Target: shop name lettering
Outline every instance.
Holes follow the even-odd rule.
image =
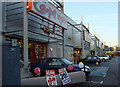
[[[52,15],[56,20],[56,18],[61,21],[61,22],[66,23],[67,22],[63,17],[58,14],[57,14],[56,10],[51,11],[53,10],[49,7],[47,8],[45,4],[40,4],[39,9],[38,8],[36,2],[34,2],[34,6],[37,11],[41,14],[43,15],[48,14],[48,16],[49,20]],[[57,16],[58,17],[56,17],[56,16]]]

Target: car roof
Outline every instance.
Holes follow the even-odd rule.
[[[62,59],[62,57],[46,57],[42,59],[49,59],[47,58],[52,59]]]

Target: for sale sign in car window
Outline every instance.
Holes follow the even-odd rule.
[[[66,68],[61,68],[63,69],[59,69],[59,75],[62,81],[63,85],[68,85],[66,84],[72,83],[72,82],[66,70]]]
[[[56,75],[55,74],[55,70],[46,70],[46,78],[48,86],[55,85],[57,85]]]

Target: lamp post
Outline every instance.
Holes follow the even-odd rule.
[[[27,2],[24,2],[24,20],[23,21],[24,25],[23,29],[24,27],[23,32],[24,30],[24,37],[23,35],[24,39],[24,69],[27,70],[28,70],[28,22],[27,9]]]

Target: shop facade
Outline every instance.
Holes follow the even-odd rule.
[[[67,17],[63,12],[59,10],[53,5],[49,2],[43,3],[45,2],[39,1],[37,3],[35,2],[37,1],[33,0],[33,2],[31,1],[27,3],[29,5],[25,8],[27,9],[27,13],[28,35],[28,57],[30,62],[34,62],[40,60],[45,57],[64,57],[64,51],[63,53],[64,47],[64,32],[67,28]],[[6,2],[6,23],[5,31],[6,40],[10,41],[15,40],[20,44],[20,57],[24,57],[23,53],[24,43],[23,37],[24,35],[24,20],[23,22],[24,16],[24,2]],[[46,11],[45,8],[47,9],[47,12],[44,11]],[[44,10],[41,9],[44,8]],[[44,7],[41,7],[42,6]],[[42,8],[39,8],[40,7]]]
[[[89,26],[88,29],[86,26],[82,25],[83,27],[83,38],[84,50],[84,59],[86,56],[90,56],[91,54],[90,46],[91,42],[91,34],[89,30]]]
[[[65,50],[66,54],[65,57],[69,60],[75,63],[77,63],[77,60],[80,59],[81,53],[81,30],[80,26],[74,26],[77,24],[70,18],[68,18],[67,30],[65,32],[65,40],[64,38],[65,42],[64,40],[65,44]]]
[[[100,44],[99,40],[100,41],[96,36],[91,36],[91,45],[90,43],[91,49],[91,55],[95,55],[94,56],[102,54],[101,53],[101,49]],[[102,48],[103,48],[103,47],[102,46]]]

